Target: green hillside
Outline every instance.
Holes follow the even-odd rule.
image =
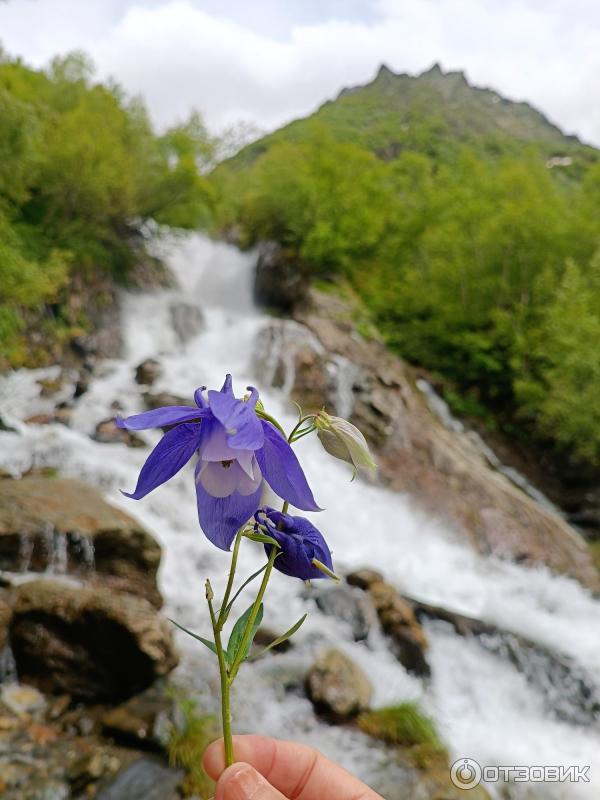
[[[278,141],[301,142],[306,136],[307,124],[317,122],[327,127],[337,141],[355,144],[373,152],[384,160],[391,160],[404,151],[419,151],[440,160],[452,160],[465,144],[480,153],[492,156],[502,154],[518,154],[524,147],[533,148],[545,159],[572,158],[569,173],[581,174],[581,169],[598,159],[598,150],[582,144],[575,136],[566,136],[542,114],[527,103],[507,100],[493,90],[471,86],[462,72],[443,72],[438,64],[417,77],[393,73],[385,65],[380,68],[374,80],[367,85],[343,90],[336,100],[327,102],[308,118],[296,121],[248,146],[229,163],[236,167],[247,166]]]
[[[461,72],[443,73],[437,65],[420,76],[395,75],[383,66],[371,84],[347,90],[306,119],[298,120],[252,144],[216,169],[210,178],[218,196],[217,227],[235,230],[245,246],[266,239],[279,241],[300,264],[307,280],[347,281],[360,293],[373,319],[394,351],[438,375],[453,406],[518,435],[539,441],[588,462],[600,463],[600,178],[600,152],[563,133],[530,105],[506,100],[493,91],[470,86]]]
[[[149,222],[193,228],[206,221],[210,190],[206,179],[199,174],[197,161],[208,154],[211,144],[202,123],[196,116],[158,137],[153,130],[142,101],[128,98],[116,84],[94,82],[92,68],[84,55],[77,54],[55,59],[47,70],[34,70],[0,50],[0,370],[8,366],[34,365],[59,356],[61,346],[90,326],[86,306],[88,298],[98,297],[94,286],[126,280],[131,268],[146,257],[143,231]],[[75,286],[81,296],[76,303]]]

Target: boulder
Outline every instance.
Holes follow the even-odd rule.
[[[201,332],[205,325],[204,316],[201,309],[196,304],[179,301],[170,305],[170,314],[172,326],[180,343],[185,344]]]
[[[377,615],[370,597],[359,590],[348,585],[341,585],[314,590],[309,596],[314,599],[318,608],[324,613],[334,617],[348,624],[351,630],[355,641],[366,641],[373,625],[377,623]]]
[[[139,364],[136,368],[135,377],[136,383],[143,385],[151,385],[161,376],[161,369],[160,362],[152,358],[148,358]]]
[[[111,444],[118,443],[134,448],[141,448],[147,446],[144,440],[133,432],[125,429],[120,428],[117,426],[114,418],[109,418],[98,423],[91,438],[101,443]]]
[[[378,571],[367,568],[363,568],[350,573],[346,576],[346,580],[349,585],[357,587],[364,590],[368,590],[374,583],[382,582],[384,579],[383,575]]]
[[[254,296],[256,304],[284,313],[288,313],[299,303],[304,299],[308,282],[300,261],[292,254],[274,242],[265,242],[260,247],[256,268],[254,290]]]
[[[341,651],[331,649],[322,653],[310,670],[307,677],[307,689],[309,697],[318,712],[329,715],[338,720],[355,716],[368,708],[372,696],[373,688],[369,680],[360,667]]]
[[[192,398],[188,397],[183,397],[164,392],[158,393],[152,393],[148,392],[143,395],[145,405],[148,411],[165,406],[174,405],[194,406],[195,405]]]
[[[184,776],[183,771],[171,768],[157,760],[147,757],[143,757],[138,759],[117,774],[113,781],[97,794],[97,800],[179,800],[181,796],[178,787]]]
[[[417,619],[410,603],[401,596],[392,585],[379,581],[371,584],[368,591],[374,603],[382,627],[392,640],[397,658],[405,667],[409,671],[421,676],[429,676],[430,670],[426,656],[428,644],[424,631]]]
[[[376,453],[381,483],[400,492],[409,493],[427,511],[443,518],[475,548],[486,555],[491,553],[531,565],[544,564],[557,572],[571,576],[593,590],[600,590],[600,576],[586,542],[562,517],[537,502],[491,464],[474,436],[467,430],[447,425],[431,407],[417,385],[417,373],[375,338],[364,339],[357,331],[354,322],[360,312],[350,302],[335,295],[311,289],[304,303],[294,307],[294,321],[305,327],[305,338],[311,335],[318,345],[296,351],[289,369],[292,378],[291,397],[307,411],[317,410],[324,405],[335,411],[342,406],[349,418],[364,434]],[[345,364],[353,369],[340,369]]]
[[[19,678],[45,692],[66,694],[86,702],[108,702],[125,699],[145,689],[176,666],[178,660],[174,647],[171,627],[144,598],[98,586],[76,586],[48,580],[38,580],[23,584],[16,589],[14,612],[10,629],[11,642]]]
[[[97,578],[117,589],[142,595],[158,607],[162,603],[155,579],[161,556],[161,549],[150,533],[128,514],[109,505],[96,489],[78,480],[33,475],[19,480],[0,481],[0,569],[16,572],[26,571],[64,573]]]

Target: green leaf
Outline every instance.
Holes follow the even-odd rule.
[[[280,546],[276,540],[272,537],[266,534],[256,533],[246,533],[245,537],[253,541],[273,545],[280,549]]]
[[[289,630],[274,640],[265,648],[251,659],[255,660],[263,655],[268,651],[292,637],[297,632],[304,622],[308,615],[304,614]]]
[[[169,620],[177,627],[195,639],[199,641],[212,651],[213,653],[217,654],[216,647],[214,643],[194,633],[178,623],[175,620],[171,619]]]
[[[247,624],[253,609],[252,604],[236,622],[230,636],[227,648],[227,659],[230,665],[233,663],[237,656]],[[247,659],[250,648],[256,632],[262,621],[263,615],[263,604],[261,603],[252,627],[251,633],[246,644],[240,663]]]

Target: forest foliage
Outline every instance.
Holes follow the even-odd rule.
[[[123,281],[143,248],[143,230],[149,222],[193,229],[206,224],[211,202],[211,190],[201,167],[210,160],[213,144],[198,115],[158,136],[154,131],[141,100],[128,98],[116,84],[94,82],[93,69],[84,55],[75,54],[55,59],[47,70],[34,70],[0,52],[0,362],[17,365],[25,359],[20,341],[28,316],[41,312],[55,333],[66,325],[60,300],[75,272],[82,276],[104,273]]]
[[[266,239],[278,241],[301,259],[309,279],[347,280],[356,288],[391,349],[438,376],[453,407],[526,438],[533,437],[588,462],[600,464],[600,163],[597,151],[563,135],[532,108],[515,103],[514,124],[510,131],[510,109],[503,100],[501,130],[490,116],[498,104],[461,81],[449,100],[425,82],[421,98],[416,91],[417,78],[400,99],[387,74],[367,87],[347,93],[306,120],[298,121],[245,149],[237,157],[217,168],[212,178],[218,195],[218,225],[237,229],[245,246]]]

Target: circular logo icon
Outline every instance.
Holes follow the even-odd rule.
[[[482,778],[482,769],[478,762],[469,758],[463,758],[455,761],[451,768],[450,775],[452,783],[458,788],[465,790],[469,790],[478,786]]]

